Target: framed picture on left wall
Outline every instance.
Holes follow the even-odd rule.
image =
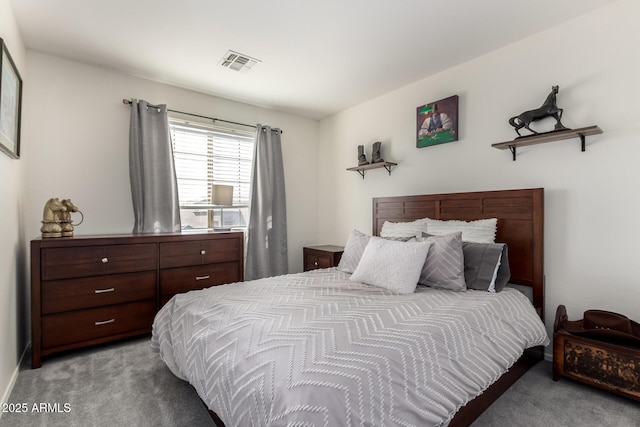
[[[18,159],[20,155],[20,136],[21,114],[22,90],[22,80],[4,41],[0,37],[0,49],[1,53],[0,60],[0,149],[10,157]]]

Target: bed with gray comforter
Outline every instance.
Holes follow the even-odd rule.
[[[221,286],[174,296],[157,314],[153,327],[152,346],[175,375],[191,384],[208,407],[228,426],[445,426],[460,407],[481,393],[509,369],[526,348],[548,344],[549,340],[544,326],[528,299],[519,291],[507,288],[498,293],[478,291],[456,292],[419,286],[414,293],[402,295],[349,280],[350,275],[332,268]]]

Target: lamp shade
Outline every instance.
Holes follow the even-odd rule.
[[[231,206],[233,203],[233,186],[229,185],[212,185],[212,192],[211,196],[212,204],[218,206]]]

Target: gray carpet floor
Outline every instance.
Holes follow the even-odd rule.
[[[26,404],[27,412],[3,412],[0,418],[0,426],[14,427],[31,426],[61,427],[76,426],[126,427],[149,426],[214,426],[206,409],[190,386],[174,376],[151,350],[148,337],[144,337],[47,358],[40,369],[32,370],[27,366],[22,366],[8,404]],[[513,386],[474,423],[472,427],[501,426],[561,426],[565,427],[584,426],[640,427],[640,404],[636,402],[565,379],[555,382],[551,380],[551,362],[540,362]],[[36,412],[33,405],[44,410],[49,412]]]

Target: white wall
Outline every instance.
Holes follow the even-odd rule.
[[[27,341],[25,325],[17,319],[25,316],[25,310],[28,300],[26,293],[27,280],[25,276],[27,249],[24,239],[23,200],[21,191],[22,177],[25,161],[12,159],[0,152],[0,197],[2,209],[2,221],[0,221],[0,389],[0,405],[8,399],[8,394],[17,375],[18,363]],[[8,0],[0,0],[0,35],[7,47],[23,79],[26,71],[25,60],[25,49],[17,28],[12,8]]]
[[[291,272],[302,271],[302,246],[317,243],[317,163],[318,121],[307,119],[154,82],[32,51],[26,51],[20,38],[8,0],[0,0],[0,35],[9,46],[24,80],[22,142],[22,160],[12,160],[0,153],[0,196],[3,201],[2,237],[0,244],[0,391],[7,399],[17,372],[18,360],[30,339],[30,325],[29,240],[39,237],[44,203],[51,197],[71,198],[84,214],[84,222],[74,230],[76,235],[130,233],[133,227],[133,212],[129,182],[128,143],[130,109],[121,102],[125,98],[141,98],[153,103],[165,103],[172,109],[250,124],[259,123],[281,128],[284,132],[282,138],[287,199],[289,266]]]
[[[12,267],[1,270],[4,275],[1,292],[12,297],[0,298],[0,304],[10,306],[11,310],[0,310],[0,330],[3,346],[0,356],[3,364],[1,387],[10,383],[6,378],[17,365],[16,356],[30,339],[29,309],[15,312],[16,257],[20,256],[23,267],[18,273],[27,275],[25,249],[31,239],[39,237],[43,206],[50,197],[71,198],[84,214],[84,222],[74,229],[75,235],[131,233],[134,221],[129,179],[128,144],[130,109],[121,102],[125,98],[141,98],[153,103],[165,103],[172,109],[250,124],[259,123],[281,128],[287,198],[289,266],[291,272],[302,271],[302,246],[317,242],[317,198],[312,190],[317,187],[317,164],[313,159],[317,150],[318,121],[312,120],[227,100],[138,78],[32,51],[26,51],[27,72],[24,76],[23,130],[24,192],[19,200],[16,187],[2,186],[13,206],[1,224],[12,234],[12,239],[0,242],[1,262]],[[20,222],[24,224],[22,238],[18,242],[15,225]],[[0,159],[3,165],[2,174],[6,174],[4,164],[15,166],[7,159]],[[29,277],[23,278],[25,293],[29,288]],[[16,328],[24,335],[16,340]],[[21,298],[29,304],[29,293]],[[11,342],[6,352],[3,342]],[[8,177],[18,175],[14,170]],[[24,212],[17,210],[24,204]]]
[[[314,160],[318,137],[318,121],[311,120],[227,100],[138,78],[28,50],[27,60],[29,71],[25,97],[25,115],[32,125],[25,129],[25,149],[28,153],[27,193],[25,197],[27,234],[29,238],[38,238],[43,206],[50,197],[71,198],[84,214],[84,222],[74,229],[75,235],[115,233],[131,233],[134,221],[129,178],[128,141],[130,108],[122,103],[123,98],[141,98],[153,103],[165,103],[171,109],[250,124],[259,123],[281,128],[287,198],[289,262],[291,272],[302,271],[302,246],[316,241],[317,199],[312,190],[317,186],[317,165]]]
[[[639,214],[637,161],[640,151],[637,126],[640,65],[637,52],[640,36],[635,20],[640,14],[640,5],[634,0],[623,0],[578,19],[360,105],[318,122],[153,82],[24,49],[8,0],[0,0],[0,35],[8,45],[25,81],[21,161],[0,155],[0,196],[3,201],[0,253],[0,392],[8,391],[21,353],[29,339],[28,240],[38,236],[43,205],[49,197],[70,197],[84,212],[85,220],[75,234],[130,233],[133,223],[128,172],[128,137],[129,109],[122,104],[122,98],[141,98],[176,109],[247,123],[259,122],[282,128],[288,205],[290,270],[302,270],[301,247],[308,244],[343,244],[351,228],[371,230],[371,198],[377,196],[544,186],[546,193],[545,263],[547,280],[547,325],[559,303],[567,304],[571,318],[580,318],[584,309],[595,307],[618,311],[640,320],[638,301],[640,287],[634,273],[635,244],[640,234],[635,220]],[[506,118],[540,104],[554,83],[560,85],[559,105],[565,108],[565,124],[571,128],[598,124],[606,133],[587,138],[587,152],[581,153],[575,140],[520,149],[515,163],[508,152],[491,149],[490,144],[514,138]],[[460,141],[422,149],[415,149],[415,107],[454,94],[460,95]],[[368,172],[365,179],[344,169],[356,165],[356,145],[370,146],[376,140],[383,141],[383,157],[400,164],[389,177],[384,170]]]
[[[640,321],[640,281],[637,276],[640,205],[640,129],[639,125],[640,27],[636,24],[640,13],[640,1],[623,0],[569,22],[347,110],[320,122],[319,168],[320,195],[319,234],[335,244],[344,243],[352,228],[371,233],[371,198],[379,196],[539,187],[545,187],[545,236],[546,322],[550,331],[557,304],[566,304],[570,319],[581,319],[584,309],[597,308],[620,312]],[[539,106],[555,84],[561,86],[557,104],[565,110],[562,123],[571,128],[599,125],[605,133],[588,137],[586,151],[581,153],[578,139],[520,148],[515,163],[509,151],[492,148],[490,144],[513,139],[516,135],[507,120],[525,110]],[[459,141],[421,149],[415,148],[416,106],[459,94]],[[371,144],[378,140],[383,142],[383,158],[399,163],[390,176],[382,169],[367,172],[364,181],[358,174],[344,170],[357,164],[356,145],[364,144],[370,157]],[[550,124],[544,121],[538,127]]]

